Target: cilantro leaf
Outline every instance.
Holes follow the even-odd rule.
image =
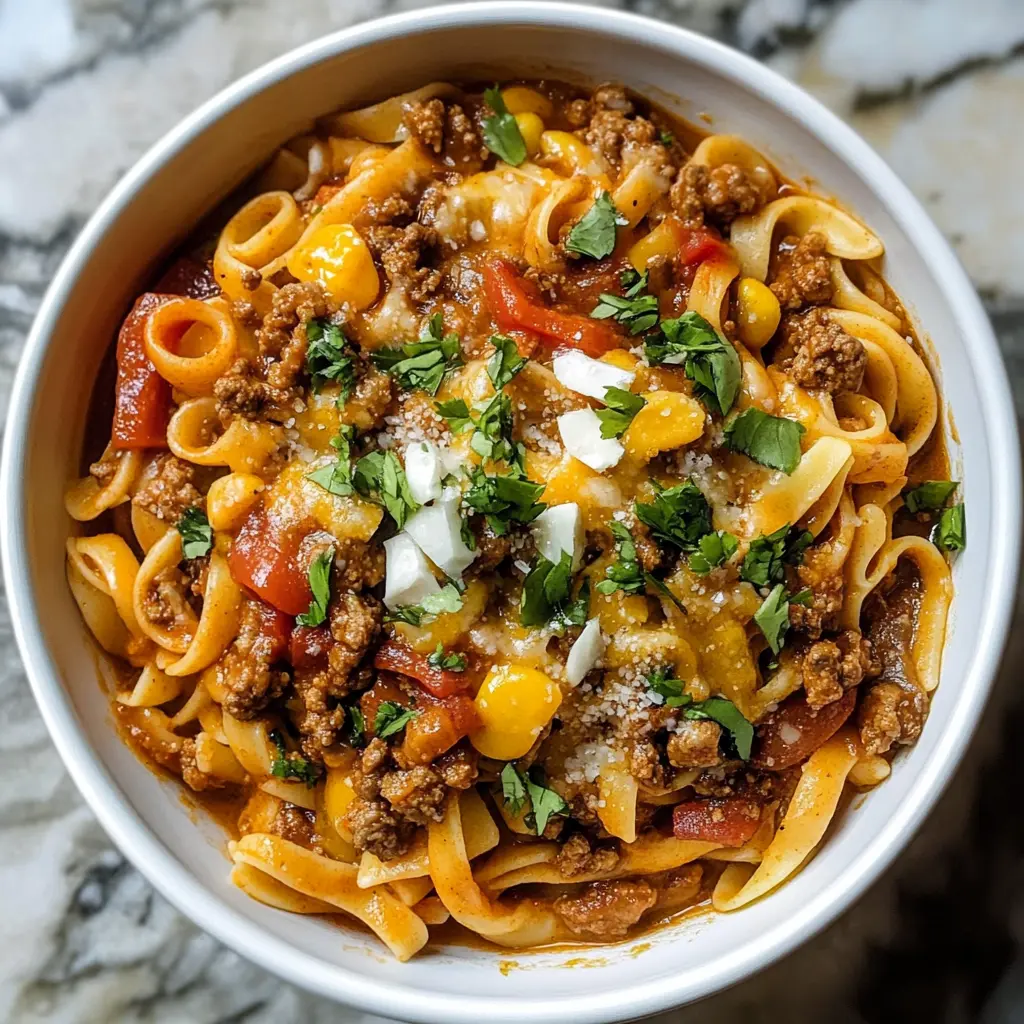
[[[328,464],[306,475],[306,477],[333,495],[346,496],[353,493],[351,457],[351,441],[354,437],[355,431],[353,426],[342,425],[337,436],[329,442],[339,454],[333,464]]]
[[[813,593],[810,587],[805,587],[796,593],[790,596],[789,601],[790,605],[798,605],[806,607],[811,607],[813,603]]]
[[[508,111],[499,87],[495,86],[484,91],[484,98],[487,105],[495,113],[483,120],[483,139],[487,148],[506,163],[517,166],[525,161],[527,154],[526,145],[514,116]]]
[[[708,321],[694,311],[688,311],[677,318],[661,320],[660,333],[652,335],[645,341],[645,354],[652,365],[682,365],[686,374],[695,384],[695,394],[711,411],[724,416],[730,411],[735,401],[742,377],[742,365],[734,346],[720,335]]]
[[[503,802],[513,816],[520,815],[527,801],[527,793],[523,779],[512,763],[507,763],[503,768],[500,774],[502,789]]]
[[[726,444],[733,451],[742,453],[762,465],[790,474],[795,470],[801,459],[800,436],[806,432],[804,426],[795,420],[772,416],[755,407],[749,407],[725,425]]]
[[[637,518],[646,525],[657,540],[675,547],[682,551],[694,551],[702,537],[712,532],[712,515],[710,505],[701,490],[690,480],[683,484],[667,489],[659,489],[654,501],[650,503],[636,502],[635,507]]]
[[[559,563],[553,563],[542,556],[537,557],[523,584],[520,605],[520,623],[525,626],[538,626],[546,624],[558,615],[566,605],[571,595],[572,579],[572,561],[568,552],[562,551]]]
[[[659,133],[659,140],[663,146],[670,147],[675,143],[675,137],[672,132],[663,129]]]
[[[904,498],[907,509],[910,513],[941,511],[945,506],[947,501],[959,485],[957,481],[928,481],[904,493]]]
[[[539,776],[539,772],[535,769],[525,776],[525,784],[530,801],[532,810],[527,820],[532,823],[536,835],[541,836],[552,816],[567,816],[569,811],[568,805],[560,795],[536,780],[534,776]]]
[[[547,506],[537,501],[545,489],[543,484],[536,484],[519,475],[502,475],[488,476],[478,466],[471,475],[471,486],[464,496],[464,501],[467,506],[484,515],[496,536],[503,536],[507,534],[513,522],[526,523],[532,522]]]
[[[448,423],[453,434],[460,434],[475,424],[474,420],[465,400],[461,399],[452,399],[447,401],[435,403],[436,410]]]
[[[298,754],[288,754],[281,736],[277,730],[272,730],[269,736],[276,749],[276,754],[271,763],[271,774],[276,777],[304,782],[309,789],[314,787],[321,773],[319,766],[307,760]]]
[[[688,614],[687,610],[680,599],[674,594],[664,581],[657,579],[651,572],[645,572],[644,577],[645,581],[648,585],[652,586],[671,601],[682,613]]]
[[[627,327],[631,335],[640,334],[654,326],[658,322],[659,312],[657,296],[645,294],[649,279],[649,272],[645,270],[642,275],[634,271],[625,271],[621,278],[625,293],[622,297],[607,293],[600,293],[599,301],[590,314],[591,318],[602,319],[612,318]]]
[[[618,559],[605,569],[606,579],[597,584],[596,589],[601,594],[608,595],[620,590],[627,595],[643,593],[646,587],[646,578],[637,557],[636,547],[630,532],[622,523],[612,520],[607,524],[614,538]]]
[[[443,643],[439,640],[435,651],[427,657],[429,666],[445,671],[464,672],[468,663],[465,654],[454,652],[445,655]]]
[[[326,619],[328,606],[330,599],[330,572],[334,558],[334,548],[325,548],[313,559],[308,570],[308,576],[312,597],[308,611],[297,616],[296,621],[300,626],[314,627],[321,625]]]
[[[361,495],[382,505],[391,516],[399,529],[403,528],[409,517],[420,507],[413,497],[402,465],[396,454],[390,450],[384,451],[378,450],[365,455],[356,463],[352,473],[352,481],[356,489]]]
[[[409,722],[420,713],[414,709],[408,709],[393,701],[383,701],[378,706],[375,717],[373,730],[376,737],[385,739],[402,731]]]
[[[932,532],[932,541],[942,550],[953,552],[963,550],[966,544],[965,525],[965,505],[961,503],[950,507],[943,509],[938,522]]]
[[[778,655],[785,641],[785,635],[789,628],[789,599],[784,585],[780,583],[776,585],[754,614],[754,620],[764,635],[773,653]]]
[[[393,348],[385,348],[373,353],[372,358],[376,366],[396,378],[401,386],[407,390],[419,389],[435,396],[446,374],[462,365],[461,350],[458,334],[444,334],[441,314],[431,317],[420,340]]]
[[[525,452],[512,437],[514,424],[511,400],[505,392],[499,391],[484,408],[476,422],[476,430],[470,442],[470,447],[485,460],[502,461],[517,465],[521,470]]]
[[[176,525],[177,530],[181,537],[183,557],[189,560],[204,556],[212,549],[213,531],[206,514],[199,506],[189,506],[182,514]]]
[[[589,616],[590,594],[590,582],[589,577],[585,577],[574,599],[563,605],[560,609],[561,620],[567,625],[584,626]]]
[[[315,318],[308,321],[306,325],[307,346],[306,361],[306,370],[310,377],[312,391],[317,394],[328,381],[336,381],[342,386],[337,405],[342,406],[350,396],[356,382],[356,359],[346,337],[338,326],[325,319]]]
[[[515,341],[510,337],[503,335],[491,335],[490,342],[495,348],[495,352],[490,359],[487,365],[487,372],[495,389],[499,391],[513,379],[524,367],[528,360],[520,354]]]
[[[741,760],[749,760],[751,752],[754,730],[753,726],[742,714],[732,701],[722,697],[709,697],[703,701],[694,703],[682,712],[683,717],[689,719],[710,719],[715,721],[725,729],[730,735],[737,754]]]
[[[698,543],[697,549],[689,558],[689,565],[692,571],[701,576],[706,575],[715,568],[722,565],[731,558],[738,548],[738,542],[736,536],[722,530],[704,535]]]
[[[355,747],[362,746],[365,742],[365,719],[360,706],[354,705],[348,709],[351,722],[349,730],[349,737],[351,745]]]
[[[643,397],[617,387],[608,387],[605,392],[604,400],[606,408],[597,410],[596,414],[601,424],[601,437],[607,439],[621,437],[625,432],[638,412],[647,404]]]
[[[458,612],[462,607],[462,596],[457,586],[453,583],[447,583],[437,593],[429,595],[418,605],[401,606],[384,616],[384,622],[399,621],[418,626],[431,622],[440,614]]]
[[[596,259],[603,259],[611,255],[614,250],[616,242],[616,226],[620,223],[625,223],[615,206],[608,191],[601,191],[586,214],[571,228],[565,241],[564,246],[567,251]]]
[[[692,703],[692,698],[684,692],[685,683],[674,676],[670,668],[660,668],[646,676],[649,688],[663,697],[665,706],[674,708],[688,705]]]
[[[805,550],[813,540],[811,532],[786,525],[770,534],[760,536],[751,543],[740,570],[740,579],[749,582],[758,588],[784,582],[784,564],[797,565],[802,563]]]

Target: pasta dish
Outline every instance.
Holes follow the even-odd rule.
[[[883,242],[848,212],[788,180],[741,137],[702,133],[613,84],[587,90],[548,81],[485,86],[433,83],[362,110],[333,114],[280,150],[215,224],[197,233],[126,315],[116,341],[116,383],[99,385],[90,424],[103,436],[66,492],[67,512],[82,525],[67,542],[67,580],[87,626],[116,670],[113,708],[127,742],[228,824],[232,881],[259,902],[298,914],[340,914],[370,927],[400,960],[414,956],[446,921],[504,948],[621,940],[698,905],[731,913],[773,890],[808,860],[848,796],[885,780],[894,753],[920,735],[939,676],[954,553],[964,547],[964,509],[944,451],[938,392],[906,312],[881,275]]]

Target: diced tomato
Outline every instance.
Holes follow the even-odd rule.
[[[283,659],[289,648],[289,639],[293,625],[293,617],[260,600],[255,600],[259,618],[259,634],[266,642],[267,662],[272,663]]]
[[[302,537],[295,532],[283,528],[268,516],[263,505],[257,505],[248,516],[234,540],[228,558],[230,572],[235,581],[253,591],[280,611],[292,616],[302,614],[308,610],[312,595],[308,581],[306,568],[299,565],[298,555]]]
[[[420,702],[418,706],[419,714],[406,725],[402,743],[402,753],[409,762],[417,764],[428,764],[448,750],[481,724],[474,702],[469,696],[455,695],[431,704]]]
[[[380,675],[372,686],[361,695],[359,702],[361,711],[365,719],[367,736],[374,736],[374,725],[379,707],[382,703],[389,701],[406,708],[412,707],[414,703],[411,690],[405,689],[400,679],[394,676],[386,675]]]
[[[684,265],[697,264],[713,259],[723,260],[732,258],[729,246],[716,233],[705,227],[694,229],[681,229],[681,255]]]
[[[171,387],[158,373],[145,351],[144,337],[145,325],[150,313],[172,297],[147,291],[140,296],[121,326],[116,350],[117,372],[115,391],[115,406],[112,429],[112,444],[115,449],[167,448],[166,432],[171,413]]]
[[[443,698],[466,690],[470,687],[465,673],[442,670],[430,665],[426,656],[416,652],[406,644],[391,639],[379,649],[375,658],[375,666],[379,669],[390,671],[413,678],[426,690],[435,696]]]
[[[578,349],[595,358],[620,346],[620,340],[614,329],[606,322],[577,314],[568,314],[549,309],[543,305],[535,288],[518,274],[512,264],[503,259],[495,258],[486,263],[484,269],[484,291],[491,311],[499,327],[506,331],[523,330],[537,334],[549,346],[561,345]]]
[[[838,700],[816,710],[807,705],[805,694],[800,692],[788,698],[757,728],[752,763],[758,767],[778,771],[791,767],[802,762],[836,733],[853,712],[856,700],[856,689],[850,689]]]
[[[288,645],[290,662],[294,668],[313,668],[322,669],[327,667],[330,650],[337,642],[326,625],[311,627],[296,625],[292,631]]]
[[[752,798],[740,796],[723,798],[713,798],[693,800],[676,805],[673,812],[673,833],[677,839],[717,843],[727,847],[739,847],[750,840],[760,824],[761,806]]]

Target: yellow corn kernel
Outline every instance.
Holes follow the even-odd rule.
[[[365,309],[375,301],[381,284],[369,248],[352,225],[324,225],[316,230],[303,246],[295,249],[288,255],[287,268],[294,277],[302,281],[319,282],[339,304],[346,304],[355,310]]]
[[[210,487],[207,496],[207,513],[210,524],[215,531],[232,531],[239,527],[248,512],[257,500],[265,485],[262,479],[255,475],[240,473],[231,473],[217,479]]]
[[[613,349],[600,357],[600,360],[608,364],[627,371],[634,371],[639,363],[639,359],[629,351],[624,349]]]
[[[551,101],[535,90],[524,86],[511,86],[502,90],[501,95],[508,111],[514,115],[529,113],[536,115],[540,118],[546,120],[550,119],[554,112]]]
[[[350,774],[346,771],[332,767],[327,773],[323,798],[324,811],[335,830],[342,839],[351,842],[352,834],[344,818],[356,795],[352,786]]]
[[[540,137],[540,151],[559,171],[568,177],[579,172],[606,182],[604,173],[589,147],[578,138],[570,133],[556,130],[545,130]]]
[[[395,630],[414,650],[426,654],[432,653],[440,642],[445,649],[450,647],[471,628],[484,613],[489,595],[489,587],[482,580],[475,579],[468,582],[462,597],[462,606],[458,611],[438,614],[432,622],[419,627],[404,623],[395,623]]]
[[[778,328],[781,317],[780,302],[768,286],[753,278],[743,278],[739,283],[737,290],[737,327],[740,338],[745,344],[753,348],[761,348],[772,338]]]
[[[476,709],[483,726],[471,734],[470,739],[475,748],[485,756],[509,761],[526,754],[560,705],[562,698],[560,687],[543,672],[521,665],[495,665],[488,673],[475,699]]]
[[[657,453],[674,449],[690,443],[700,437],[704,430],[705,412],[701,405],[693,399],[681,393],[668,391],[655,391],[644,395],[647,403],[636,415],[624,435],[623,442],[627,452],[646,461],[654,457]]]
[[[671,217],[666,217],[659,225],[635,243],[628,251],[627,258],[637,272],[642,273],[647,267],[650,260],[656,256],[663,256],[670,258],[678,254],[681,248],[680,227]]]
[[[526,146],[528,156],[533,157],[540,151],[541,137],[545,129],[543,120],[536,114],[528,111],[515,114],[515,119]]]

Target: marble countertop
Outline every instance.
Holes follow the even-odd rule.
[[[150,144],[198,104],[249,69],[322,33],[413,5],[393,0],[0,0],[0,411],[5,412],[10,384],[30,321],[57,263],[87,217],[118,177]],[[707,33],[752,53],[813,92],[866,136],[908,182],[955,246],[987,303],[1020,401],[1024,405],[1024,134],[1024,0],[608,0],[613,4]],[[168,906],[119,855],[84,806],[45,734],[14,645],[5,605],[0,603],[0,972],[0,1021],[33,1022],[270,1022],[373,1021],[290,987],[217,945]],[[1024,788],[1016,747],[1024,725],[1024,709],[1015,685],[1024,632],[1016,629],[992,703],[963,768],[927,823],[895,866],[840,920],[797,952],[744,983],[704,1003],[660,1018],[682,1024],[759,1024],[771,1021],[871,1024],[893,1020],[1003,1024],[1024,1019],[1024,833],[1018,823]]]

